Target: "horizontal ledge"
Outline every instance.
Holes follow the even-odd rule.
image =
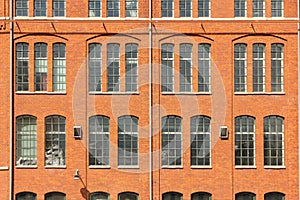
[[[28,166],[23,165],[20,165],[16,166],[16,169],[37,169],[37,165],[26,165]]]
[[[256,166],[235,166],[235,169],[257,169]]]
[[[110,169],[111,168],[108,164],[107,166],[101,165],[91,165],[90,164],[89,169]]]
[[[45,169],[66,169],[66,165],[62,165],[64,166],[45,166]]]
[[[21,95],[65,95],[68,93],[64,92],[33,92],[21,91],[17,91],[16,94]]]
[[[139,168],[138,164],[137,166],[126,166],[120,165],[122,166],[118,166],[118,169],[139,169]]]
[[[210,92],[161,92],[162,95],[212,95],[212,93]]]
[[[5,171],[9,169],[9,167],[7,166],[1,166],[0,169],[0,171]]]
[[[183,169],[183,166],[162,166],[162,169]]]
[[[234,92],[235,95],[285,95],[285,92]]]
[[[89,92],[90,95],[139,95],[139,92]]]
[[[264,169],[286,169],[286,166],[264,166]]]
[[[208,166],[192,166],[189,168],[194,169],[212,169],[212,166],[210,165]]]

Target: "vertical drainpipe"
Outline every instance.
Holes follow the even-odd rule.
[[[299,99],[300,95],[300,23],[300,15],[299,17],[300,11],[300,0],[298,2],[298,21],[297,20],[298,28],[298,62],[298,192],[299,198],[297,199],[300,199],[300,165],[300,147],[299,149],[300,141],[300,97]]]
[[[10,183],[9,199],[12,200],[13,200],[14,193],[13,188],[13,174],[14,170],[13,159],[13,143],[14,145],[13,138],[14,140],[13,133],[13,44],[13,0],[10,0],[9,10],[9,14],[10,26],[9,24],[10,30],[10,73],[9,71],[10,77],[10,95],[9,93],[10,99],[10,103],[9,107],[10,111],[10,141],[10,165],[9,169],[10,177]]]
[[[153,198],[153,191],[152,187],[153,181],[153,165],[152,160],[153,162],[152,147],[152,134],[153,136],[152,129],[152,0],[149,0],[149,83],[149,128],[149,171],[150,169],[149,176],[149,199],[152,200]]]

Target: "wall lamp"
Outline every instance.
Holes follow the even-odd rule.
[[[74,175],[74,180],[79,180],[80,179],[79,170],[77,168]]]

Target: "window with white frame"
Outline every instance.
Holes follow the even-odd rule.
[[[161,88],[162,92],[173,92],[174,90],[174,46],[175,45],[167,43],[169,44],[162,44],[161,55],[161,63],[162,67],[161,78],[162,84]]]
[[[211,90],[211,48],[210,44],[199,44],[198,47],[198,92],[210,92]]]
[[[65,0],[53,0],[52,5],[53,17],[63,17],[65,16],[66,8],[66,4]]]
[[[15,5],[15,10],[16,8],[15,13],[16,11],[15,15],[18,17],[23,16],[28,16],[28,12],[29,6],[28,0],[16,0]]]
[[[210,0],[198,0],[198,17],[210,17],[211,8],[211,4]]]
[[[89,91],[101,91],[102,89],[102,45],[98,43],[91,43],[93,44],[89,44],[88,60],[89,70]]]
[[[92,116],[89,120],[89,165],[92,166],[106,166],[110,165],[110,129],[109,118],[105,116]]]
[[[211,133],[210,118],[205,116],[195,116],[191,118],[190,126],[191,135],[190,133],[191,143],[191,148],[190,146],[191,154],[191,166],[210,166],[211,164]]]
[[[246,192],[239,192],[241,193],[237,193],[235,196],[235,200],[256,200],[256,195],[254,193]]]
[[[45,127],[46,125],[45,132],[46,130],[45,137],[45,165],[48,166],[63,166],[67,163],[65,162],[66,138],[66,121],[65,117],[59,116],[50,116],[45,118]]]
[[[54,44],[53,45],[53,83],[52,81],[53,87],[53,91],[58,92],[65,92],[66,90],[66,45],[63,43],[56,43]]]
[[[120,0],[107,0],[107,17],[120,17]]]
[[[191,196],[191,200],[212,200],[212,195],[210,193],[204,192],[195,192],[197,193],[193,193]]]
[[[235,165],[238,166],[254,166],[255,164],[255,120],[253,117],[247,116],[240,116],[235,118]]]
[[[247,15],[247,0],[234,0],[234,17],[246,17]]]
[[[252,12],[253,10],[252,15],[254,17],[265,17],[265,0],[253,0],[252,3]]]
[[[89,17],[101,17],[102,15],[102,0],[89,0]]]
[[[175,192],[166,192],[168,193],[164,193],[162,196],[162,200],[183,200],[183,195],[181,193]]]
[[[284,15],[284,0],[271,0],[271,16],[274,17],[283,17]]]
[[[47,15],[47,0],[34,0],[34,16],[39,17],[46,17]]]
[[[264,118],[264,165],[267,166],[284,166],[284,118],[279,116],[269,116]]]
[[[182,121],[181,117],[175,116],[166,116],[162,118],[162,154],[161,152],[162,165],[163,167],[182,166]]]
[[[48,67],[47,44],[45,43],[35,43],[34,48],[34,72],[35,73],[34,75],[35,91],[47,91],[48,71]]]
[[[129,192],[123,192],[125,193],[120,193],[118,196],[118,200],[137,200],[139,199],[139,195],[137,193]]]
[[[162,17],[173,17],[174,15],[174,0],[161,0],[161,13]]]
[[[111,196],[107,193],[103,192],[93,192],[95,193],[91,193],[90,196],[89,200],[109,200],[109,196]]]
[[[246,92],[247,90],[247,46],[244,44],[235,44],[234,47],[234,91],[237,92]]]
[[[272,92],[283,92],[284,90],[284,45],[282,44],[272,44],[271,47],[271,88]]]
[[[34,193],[30,192],[22,192],[17,194],[16,195],[16,200],[34,200],[38,199],[35,197],[38,196]]]
[[[126,6],[125,8],[126,10],[126,17],[138,17],[138,0],[126,0],[125,2]]]
[[[180,9],[180,17],[192,17],[192,0],[181,0],[179,1]]]
[[[138,44],[137,44],[130,43],[125,45],[125,60],[126,64],[125,69],[126,72],[125,77],[125,88],[126,92],[132,92],[137,91],[137,84],[138,70],[137,72],[138,64]]]
[[[123,167],[130,166],[138,166],[138,118],[133,116],[123,116],[118,118],[118,166],[120,167],[125,166]]]
[[[45,200],[66,200],[66,194],[59,192],[52,192],[45,194]]]
[[[28,91],[29,89],[29,45],[26,43],[17,43],[16,46],[16,90],[19,91]]]
[[[285,194],[278,192],[269,192],[271,193],[266,193],[264,196],[264,200],[285,200]]]
[[[253,44],[253,50],[252,48],[253,53],[252,56],[253,62],[252,60],[253,72],[253,92],[265,92],[265,44]]]
[[[120,45],[115,43],[111,43],[107,45],[107,91],[112,92],[119,92],[120,88]]]
[[[180,44],[180,91],[183,92],[192,92],[192,44]]]
[[[16,165],[19,166],[37,165],[37,126],[36,117],[30,116],[18,116],[16,120],[17,131],[16,136]]]

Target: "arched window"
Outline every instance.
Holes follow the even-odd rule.
[[[264,200],[285,200],[285,194],[277,192],[271,192],[269,193],[268,193],[264,195]]]
[[[253,74],[253,92],[265,92],[265,50],[265,44],[253,44],[253,51],[252,56],[253,62],[252,60]]]
[[[102,89],[102,45],[98,43],[91,43],[93,44],[89,44],[88,60],[89,68],[89,91],[101,91]]]
[[[271,45],[271,88],[272,92],[283,92],[284,90],[284,45],[282,44],[276,44],[276,43]]]
[[[16,164],[17,166],[28,165],[37,165],[37,126],[36,117],[30,116],[24,116],[26,115],[17,117],[16,122],[16,131],[17,129],[16,138]]]
[[[247,46],[244,44],[235,44],[234,47],[234,91],[237,92],[246,92],[247,90]],[[246,0],[241,0],[244,1]]]
[[[238,166],[251,166],[255,165],[255,120],[253,117],[247,116],[240,116],[235,118],[235,165]]]
[[[165,43],[167,44],[162,44],[161,55],[161,78],[162,84],[161,88],[162,92],[173,92],[174,90],[174,44]]]
[[[52,81],[53,87],[53,91],[58,92],[62,92],[66,91],[66,45],[63,43],[56,43],[54,44],[53,45],[53,83]]]
[[[284,118],[279,116],[269,116],[264,118],[264,165],[267,166],[283,166],[284,164]]]
[[[110,92],[119,92],[120,88],[120,45],[116,43],[111,43],[107,45],[107,85],[107,91]]]
[[[46,117],[45,122],[46,129],[45,138],[45,165],[50,166],[56,166],[65,165],[65,152],[66,146],[65,148],[66,131],[65,129],[66,125],[66,121],[65,117],[59,116],[48,116],[50,117]]]
[[[29,45],[26,43],[17,43],[16,46],[16,90],[19,91],[28,91],[29,89],[29,81],[28,77],[29,75]]]
[[[190,128],[191,132],[191,165],[194,166],[209,166],[211,163],[211,133],[210,118],[205,116],[195,116],[191,118]]]
[[[237,193],[235,196],[235,200],[254,200],[256,199],[256,195],[254,193],[246,192],[240,192],[242,193]]]
[[[184,43],[180,44],[180,91],[183,92],[192,92],[192,48],[193,48],[192,44],[191,44]]]
[[[137,200],[139,199],[139,195],[135,193],[129,192],[123,192],[125,193],[120,193],[118,196],[118,200]]]
[[[199,44],[198,47],[198,92],[210,92],[211,90],[211,45],[209,44]]]
[[[191,200],[210,200],[212,199],[212,195],[210,193],[202,192],[196,192],[198,193],[193,193],[191,196]]]
[[[51,192],[46,194],[45,195],[45,200],[66,200],[66,195],[64,193],[58,192]]]
[[[183,195],[181,193],[173,192],[166,192],[168,193],[164,193],[162,196],[162,200],[181,200],[183,199]]]
[[[181,166],[182,164],[182,121],[181,117],[175,116],[167,116],[162,118],[162,165],[163,167],[174,166]]]
[[[47,91],[48,71],[48,47],[46,43],[35,43],[34,46],[34,79],[35,91]]]
[[[109,200],[109,194],[104,192],[93,192],[95,193],[91,193],[89,199],[90,200]]]
[[[16,196],[16,200],[36,200],[36,196],[38,196],[34,193],[30,192],[20,192],[22,193],[18,193]]]
[[[109,118],[105,116],[92,116],[89,120],[89,165],[101,165],[105,166],[110,164],[110,129]]]
[[[137,44],[130,43],[125,46],[126,51],[125,55],[126,65],[125,72],[126,70],[125,79],[125,89],[128,93],[129,92],[137,91],[137,85],[138,69],[137,71],[138,65],[138,44]]]
[[[118,118],[118,166],[138,166],[138,118],[133,116],[123,116]]]

